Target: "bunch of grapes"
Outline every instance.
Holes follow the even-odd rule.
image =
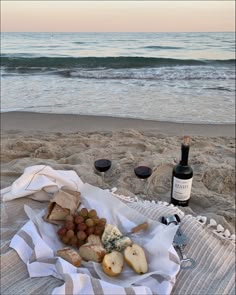
[[[79,248],[82,245],[87,241],[88,236],[92,234],[97,235],[101,237],[104,231],[106,223],[106,218],[99,218],[95,209],[88,210],[87,208],[83,208],[75,214],[67,216],[64,224],[57,232],[62,242],[68,245],[74,246]]]

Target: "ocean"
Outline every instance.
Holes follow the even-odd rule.
[[[235,33],[222,33],[2,33],[1,40],[1,112],[17,111],[90,115],[122,117],[174,122],[207,123],[235,123]]]

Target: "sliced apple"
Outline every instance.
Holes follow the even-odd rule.
[[[145,253],[142,247],[137,244],[133,244],[132,246],[126,247],[125,251],[124,249],[124,254],[125,260],[130,267],[132,267],[135,272],[139,274],[143,274],[147,272],[148,270],[148,266],[146,258]]]
[[[102,264],[103,270],[107,275],[111,276],[115,276],[119,275],[122,271],[124,263],[124,259],[122,254],[120,252],[116,251],[112,251],[112,252],[107,254],[104,256]]]

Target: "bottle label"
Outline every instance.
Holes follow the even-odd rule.
[[[172,197],[177,200],[181,201],[185,201],[189,199],[190,197],[192,184],[192,180],[193,178],[185,180],[174,177],[173,182],[173,192]]]

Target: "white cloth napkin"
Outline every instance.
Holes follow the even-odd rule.
[[[83,183],[74,170],[73,171],[53,170],[50,166],[42,165],[34,165],[36,166],[27,167],[22,175],[10,186],[6,188],[1,190],[2,201],[9,201],[21,197],[28,196],[33,199],[40,201],[48,201],[51,195],[48,193],[53,193],[57,191],[62,187],[64,187],[74,191],[79,191],[79,188]]]
[[[144,247],[146,251],[149,264],[149,272],[144,275],[137,275],[126,265],[121,275],[116,278],[112,278],[105,275],[102,270],[100,264],[91,262],[83,263],[82,267],[77,268],[72,265],[63,259],[56,256],[56,251],[65,247],[58,238],[56,233],[58,226],[45,222],[42,218],[46,209],[41,211],[33,210],[28,206],[25,205],[25,211],[30,220],[25,224],[13,238],[10,245],[16,251],[27,266],[30,277],[39,277],[51,275],[65,281],[63,285],[53,290],[53,294],[80,294],[85,295],[92,294],[170,294],[175,282],[175,278],[179,270],[179,258],[172,245],[173,238],[177,229],[177,225],[166,226],[160,223],[150,220],[114,197],[111,193],[82,182],[78,176],[74,171],[56,171],[49,167],[40,165],[27,168],[24,174],[2,193],[4,202],[24,196],[30,196],[34,192],[33,198],[41,201],[46,199],[46,190],[43,198],[38,193],[48,187],[55,189],[65,186],[71,189],[80,191],[83,205],[87,207],[96,209],[99,216],[106,217],[109,223],[116,224],[121,231],[125,232],[141,222],[148,220],[149,227],[145,234],[139,235],[132,237],[133,241],[138,243]]]

